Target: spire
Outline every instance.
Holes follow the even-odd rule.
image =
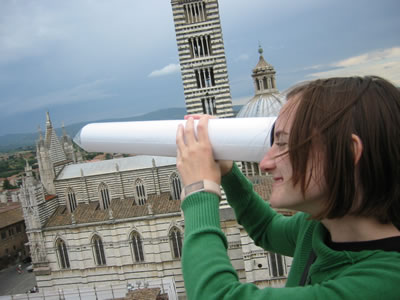
[[[260,54],[259,60],[256,66],[253,70],[252,76],[254,80],[255,86],[255,91],[256,95],[259,94],[278,92],[276,88],[275,71],[273,66],[266,62],[263,56],[263,49],[259,42],[258,50],[259,56]]]
[[[260,55],[261,57],[263,53],[263,51],[262,47],[259,41],[259,47],[258,51]]]
[[[26,176],[30,177],[28,176],[32,176],[32,168],[29,164],[28,160],[26,159],[25,158],[26,164],[25,168]]]
[[[40,125],[38,125],[39,140],[42,141],[43,139],[42,133]]]
[[[64,121],[62,121],[62,128],[63,136],[66,137],[67,135],[64,124]]]
[[[259,60],[256,66],[253,70],[253,73],[266,72],[264,71],[270,70],[274,71],[273,67],[269,64],[266,61],[263,56],[263,47],[262,49],[260,42],[259,45],[258,51],[259,55],[260,55]]]
[[[242,107],[236,116],[241,118],[246,117],[270,117],[278,115],[283,102],[277,88],[276,88],[275,71],[273,66],[267,63],[263,56],[263,49],[259,42],[258,48],[259,60],[256,66],[253,70],[252,76],[254,83],[255,93],[254,97],[249,100],[247,104]]]
[[[47,110],[46,115],[46,126],[47,128],[52,127],[52,124],[50,118],[49,112]]]

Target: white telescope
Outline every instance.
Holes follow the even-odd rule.
[[[78,132],[74,139],[75,143],[88,152],[101,152],[176,157],[176,135],[178,124],[186,125],[186,120],[167,120],[165,121],[116,122],[100,123],[92,123],[85,126]],[[276,118],[274,117],[266,117],[264,118],[236,118],[214,119],[209,119],[209,138],[212,146],[215,159],[220,160],[227,160],[257,162],[261,160],[269,148],[272,128]],[[195,119],[195,131],[199,122]]]

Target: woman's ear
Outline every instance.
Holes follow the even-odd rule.
[[[361,140],[358,135],[352,134],[352,141],[353,145],[354,159],[355,159],[354,164],[357,165],[361,157],[363,150],[363,145]]]

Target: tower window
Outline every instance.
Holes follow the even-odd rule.
[[[144,260],[143,250],[143,246],[141,238],[138,232],[133,232],[131,238],[132,248],[134,256],[135,261],[138,262],[143,262]]]
[[[65,269],[70,268],[70,264],[69,259],[67,248],[65,243],[62,239],[58,239],[56,243],[57,253],[60,268]]]
[[[187,3],[183,5],[185,20],[187,24],[191,24],[206,21],[205,3],[202,1],[192,1],[191,3]]]
[[[106,184],[102,183],[101,182],[99,189],[100,196],[101,200],[101,206],[103,210],[107,209],[110,205],[110,197],[108,188]]]
[[[211,39],[209,35],[205,35],[207,36],[203,36],[190,38],[188,40],[190,46],[191,52],[191,56],[194,58],[202,57],[211,55]]]
[[[203,112],[204,114],[215,115],[216,113],[216,109],[215,98],[213,97],[207,97],[209,98],[205,98],[201,99],[202,103]]]
[[[106,264],[106,260],[105,256],[104,247],[101,239],[99,236],[95,235],[92,239],[92,244],[95,260],[96,265],[104,265]]]
[[[283,261],[282,255],[274,253],[270,253],[269,255],[271,264],[271,276],[274,277],[280,277],[284,276]]]
[[[173,173],[170,178],[171,191],[172,199],[175,200],[179,200],[182,188],[181,187],[181,182],[177,173]]]
[[[69,188],[67,192],[68,203],[69,209],[71,213],[76,209],[77,205],[76,197],[74,192],[72,188]]]
[[[268,86],[267,79],[266,77],[263,77],[263,84],[264,90],[265,90],[269,88]]]
[[[146,203],[147,197],[144,185],[142,180],[141,179],[137,179],[135,182],[135,186],[137,199],[139,205],[143,205]]]
[[[255,80],[256,84],[256,87],[259,92],[260,89],[260,83],[258,79]]]
[[[180,258],[182,254],[182,239],[180,230],[178,228],[174,227],[170,232],[170,241],[172,249],[172,253],[174,258]]]
[[[215,86],[215,82],[213,68],[205,68],[203,69],[199,69],[195,70],[196,81],[197,83],[197,88],[204,88],[208,87]]]

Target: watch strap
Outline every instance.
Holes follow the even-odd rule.
[[[203,191],[212,193],[216,194],[220,199],[221,197],[221,191],[220,186],[216,183],[212,181],[208,180],[201,180],[188,185],[184,187],[181,193],[181,201],[182,201],[187,197],[192,194]]]

